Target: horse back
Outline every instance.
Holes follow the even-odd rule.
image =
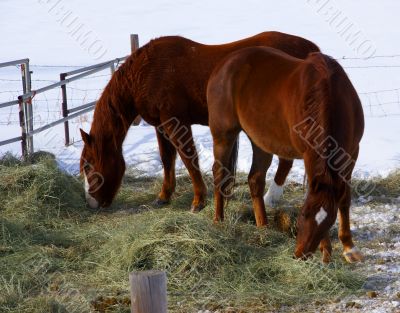
[[[147,119],[157,120],[161,115],[178,117],[182,122],[190,124],[195,123],[208,125],[208,113],[206,97],[207,82],[215,66],[230,53],[240,49],[252,46],[271,46],[284,51],[299,58],[305,58],[311,51],[319,51],[317,46],[304,38],[277,32],[265,32],[254,36],[230,43],[219,45],[206,45],[178,36],[163,37],[153,40],[141,49],[137,55],[135,69],[140,82],[136,84],[142,96],[138,101],[145,115],[151,115]]]
[[[354,88],[341,66],[334,60],[319,53],[312,54],[305,60],[294,58],[276,49],[264,47],[251,47],[232,53],[217,66],[210,79],[208,89],[209,115],[210,127],[223,131],[232,127],[243,129],[256,145],[268,152],[287,158],[302,158],[303,153],[310,147],[306,141],[299,137],[295,130],[295,126],[305,120],[310,119],[316,121],[326,137],[330,136],[334,138],[339,146],[352,154],[356,151],[363,132],[363,116],[361,104]],[[223,121],[219,120],[223,112]]]
[[[288,121],[296,108],[292,106],[292,89],[290,85],[292,81],[288,79],[300,64],[301,60],[290,56],[281,51],[266,47],[253,47],[240,50],[231,54],[218,65],[211,76],[207,90],[211,130],[217,129],[217,132],[232,127],[243,129],[256,145],[268,152],[287,158],[301,158],[300,154],[293,148],[290,136],[290,126]],[[222,111],[224,116],[221,122]]]

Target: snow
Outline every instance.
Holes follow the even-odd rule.
[[[20,1],[2,0],[0,6],[2,17],[0,27],[3,31],[0,41],[0,62],[29,57],[32,65],[89,65],[128,54],[130,50],[129,33],[139,33],[141,45],[161,35],[181,35],[203,43],[214,44],[232,41],[267,30],[277,30],[302,36],[316,42],[324,52],[338,58],[345,56],[351,58],[340,60],[358,91],[363,102],[366,118],[366,126],[355,176],[386,175],[400,164],[400,96],[400,58],[350,59],[362,57],[338,27],[329,22],[332,12],[336,12],[349,23],[376,49],[375,56],[400,54],[399,29],[397,14],[400,10],[400,2],[394,0],[372,1],[327,1],[327,5],[321,8],[323,1],[313,0],[296,1],[292,0],[281,1],[251,0],[246,2],[234,0],[212,1],[167,0],[145,1],[86,1],[26,0]],[[70,122],[71,136],[75,143],[69,147],[63,147],[63,124],[34,137],[35,150],[42,149],[56,154],[60,166],[72,173],[77,173],[82,144],[79,135],[79,128],[90,130],[91,113]],[[161,174],[162,170],[154,128],[141,125],[137,127],[132,127],[124,143],[125,157],[128,163],[149,174]],[[75,82],[68,91],[69,104],[75,106],[96,99],[110,77],[107,70],[98,74],[105,76]],[[60,106],[60,90],[55,90],[35,97],[34,107],[36,127],[61,117]],[[211,137],[207,127],[195,125],[192,130],[200,153],[201,170],[210,171],[213,162]],[[0,68],[0,102],[14,99],[20,92],[19,71],[14,68]],[[0,109],[0,141],[20,134],[16,107]],[[72,68],[33,67],[33,88],[37,88],[59,79],[59,73]],[[249,142],[243,134],[240,139],[239,170],[249,171],[252,155]],[[73,34],[77,24],[91,33],[89,40],[96,41],[101,48],[99,53],[94,53]],[[296,161],[290,179],[301,181],[304,173],[302,161]],[[0,147],[0,154],[10,151],[20,154],[20,143]],[[63,12],[69,12],[70,21],[75,17],[78,23],[68,27],[68,19],[61,23]],[[269,177],[274,173],[278,161],[274,158]],[[353,68],[359,66],[378,66],[395,66],[391,67]],[[389,90],[385,92],[370,93],[370,91]],[[182,168],[184,164],[179,160],[178,167]]]

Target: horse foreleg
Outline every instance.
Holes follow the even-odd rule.
[[[330,238],[329,231],[321,241],[320,244],[320,250],[322,254],[322,259],[323,263],[329,263],[331,260],[332,251],[332,247]]]
[[[350,227],[350,215],[351,195],[351,191],[350,186],[346,184],[344,194],[341,199],[339,205],[339,238],[343,245],[344,250],[343,255],[348,263],[352,263],[362,261],[363,257],[361,252],[359,250],[354,244],[352,238]]]
[[[293,160],[289,160],[281,158],[279,158],[279,162],[277,171],[274,178],[269,187],[267,192],[264,197],[264,203],[269,206],[274,207],[276,203],[280,200],[283,192],[283,185],[291,169],[293,164]]]
[[[199,165],[197,151],[193,140],[191,127],[188,125],[179,125],[179,128],[173,128],[166,126],[165,129],[168,135],[171,142],[177,150],[180,156],[188,171],[192,181],[194,190],[194,198],[192,202],[191,209],[192,212],[198,212],[204,208],[206,200],[207,193],[207,189],[202,177]]]
[[[258,227],[267,225],[267,220],[264,201],[263,200],[263,195],[265,187],[265,183],[266,173],[271,163],[272,159],[272,154],[267,153],[259,148],[252,142],[253,155],[252,164],[248,177],[248,181],[253,205],[254,215],[255,213],[256,224]]]
[[[175,190],[176,183],[175,170],[176,150],[175,146],[171,143],[166,134],[161,132],[158,129],[156,132],[161,160],[163,164],[164,173],[164,177],[161,191],[158,196],[156,203],[159,205],[163,205],[169,203],[172,195]]]

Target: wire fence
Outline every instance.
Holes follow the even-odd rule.
[[[90,75],[83,75],[77,80],[61,86],[63,88],[53,88],[39,94],[32,95],[22,100],[27,101],[34,113],[29,122],[36,127],[41,127],[58,122],[68,116],[62,103],[68,103],[68,110],[75,113],[74,118],[70,119],[69,123],[79,125],[90,122],[92,114],[86,105],[93,103],[93,107],[111,76],[112,72],[102,73],[94,69],[105,64],[101,63],[96,66],[72,65],[30,64],[30,68],[34,70],[29,83],[38,90],[50,84],[60,84],[60,80],[53,78],[55,73],[60,70],[67,70],[74,75],[81,75],[78,73],[91,71]],[[362,91],[358,93],[362,102],[366,117],[377,118],[396,117],[400,116],[400,88],[378,89],[370,91]],[[28,90],[22,90],[20,77],[4,77],[0,78],[0,126],[21,126],[21,120],[19,116],[21,109],[16,105],[3,107],[1,102],[18,103],[17,99]],[[376,55],[368,58],[350,57],[345,56],[336,58],[347,71],[359,69],[395,69],[400,68],[400,53],[391,55]],[[23,68],[24,64],[14,65],[20,72]],[[37,72],[42,70],[41,77],[35,77]],[[81,115],[77,114],[81,106],[84,110]],[[398,64],[392,60],[399,60]],[[380,64],[375,63],[378,59]],[[389,64],[384,64],[388,60]],[[114,66],[118,66],[118,61]],[[62,122],[68,123],[68,120]]]

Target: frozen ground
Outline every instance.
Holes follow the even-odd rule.
[[[338,303],[330,305],[326,310],[321,309],[320,312],[353,312],[386,313],[391,312],[396,313],[400,312],[400,221],[399,217],[400,203],[400,199],[393,199],[392,204],[360,203],[353,205],[352,210],[352,223],[351,228],[355,239],[365,258],[364,262],[356,266],[356,270],[358,270],[368,277],[364,286],[365,294],[361,296],[353,296],[343,299]]]

